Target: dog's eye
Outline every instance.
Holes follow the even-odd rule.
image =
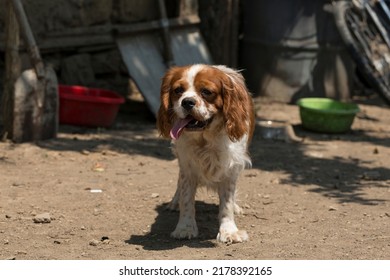
[[[206,97],[213,95],[211,94],[213,93],[209,90],[205,88],[204,87],[201,91],[201,94]]]
[[[176,88],[175,87],[174,92],[176,94],[182,94],[184,92],[184,88],[180,86]]]

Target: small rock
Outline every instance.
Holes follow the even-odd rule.
[[[151,196],[153,198],[158,198],[159,196],[159,194],[157,193],[152,193]]]
[[[81,154],[85,155],[89,155],[91,153],[87,150],[83,150],[82,149]]]
[[[268,205],[273,203],[273,201],[272,200],[269,200],[261,202],[264,204],[262,205]]]
[[[282,181],[278,178],[271,180],[271,183],[274,184],[280,184],[281,182]]]
[[[94,239],[93,239],[89,241],[89,245],[93,246],[97,246],[100,242],[98,240]]]
[[[328,210],[331,211],[337,211],[337,208],[333,206],[330,206]]]
[[[11,219],[12,217],[10,215],[6,214],[5,216],[7,219]]]
[[[57,240],[54,240],[54,244],[61,244],[61,241]]]
[[[52,219],[50,215],[50,213],[44,213],[36,215],[33,219],[34,223],[50,223]]]
[[[320,218],[316,217],[310,221],[312,222],[310,223],[315,223],[319,222],[319,219]]]
[[[290,218],[286,221],[290,224],[297,222],[293,219]]]

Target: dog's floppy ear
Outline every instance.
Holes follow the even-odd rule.
[[[254,123],[253,102],[250,94],[245,84],[242,74],[235,70],[224,66],[218,66],[218,69],[222,71],[226,75],[223,84],[223,113],[225,124],[225,128],[229,137],[233,141],[238,141],[246,134],[250,139],[254,128]]]
[[[173,123],[173,114],[174,114],[170,98],[171,85],[173,77],[178,70],[178,67],[171,67],[166,73],[162,79],[160,94],[160,105],[157,117],[157,128],[162,136],[166,138],[170,138],[170,131],[172,127]]]

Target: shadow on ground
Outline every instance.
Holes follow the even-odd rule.
[[[214,241],[216,238],[218,231],[218,207],[217,205],[196,201],[197,223],[200,234],[198,238],[191,240],[176,240],[170,237],[170,233],[174,230],[179,217],[178,212],[175,212],[167,210],[167,204],[161,204],[156,207],[157,215],[155,221],[151,227],[150,232],[144,235],[132,235],[128,240],[124,241],[129,244],[142,246],[144,250],[158,251],[161,250],[169,250],[184,246],[192,248],[209,248],[217,246]]]
[[[363,190],[368,186],[373,187],[388,187],[383,183],[390,180],[390,169],[386,167],[366,167],[373,162],[363,159],[358,155],[359,151],[352,151],[351,156],[347,157],[336,156],[332,158],[310,157],[306,152],[308,147],[306,143],[290,143],[265,140],[255,131],[253,142],[250,148],[253,164],[253,168],[265,171],[278,171],[286,174],[287,178],[281,180],[281,184],[288,184],[296,187],[307,186],[311,186],[310,191],[320,193],[325,196],[335,198],[341,203],[346,202],[358,203],[365,205],[376,205],[385,201],[383,198],[367,198]],[[388,147],[390,144],[388,140],[371,136],[362,131],[356,131],[341,135],[328,135],[308,132],[298,126],[293,128],[297,135],[301,137],[313,140],[310,145],[314,146],[318,154],[325,153],[329,142],[335,140],[341,140],[347,143],[362,142],[369,142]]]

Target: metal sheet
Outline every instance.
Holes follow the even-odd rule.
[[[118,37],[116,41],[127,69],[130,76],[136,83],[151,111],[156,117],[160,103],[160,91],[161,79],[167,69],[163,57],[163,43],[158,33],[152,32],[152,33],[132,35],[133,36]],[[172,50],[175,64],[179,66],[198,63],[211,64],[212,62],[211,56],[201,35],[197,28],[191,27],[181,29],[171,30],[170,34]]]

